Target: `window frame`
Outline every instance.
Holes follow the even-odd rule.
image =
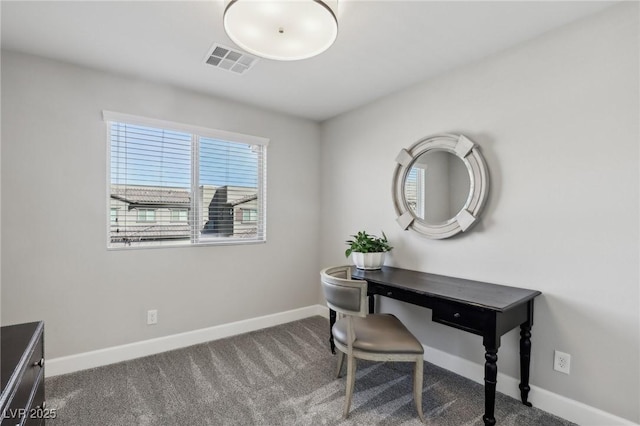
[[[210,246],[257,244],[267,243],[267,149],[269,142],[268,138],[222,130],[127,114],[104,110],[102,113],[106,128],[106,149],[107,153],[106,190],[107,238],[106,245],[108,250],[126,250]],[[111,192],[111,125],[114,121],[131,125],[144,126],[180,132],[190,133],[192,137],[191,152],[191,194],[197,194],[199,190],[199,167],[200,163],[199,146],[199,138],[209,138],[226,142],[262,146],[261,156],[263,161],[258,161],[257,178],[258,222],[258,236],[252,239],[213,237],[200,235],[201,230],[194,226],[190,226],[190,236],[188,240],[180,241],[167,240],[162,242],[126,245],[121,244],[112,245],[110,235],[112,225],[110,200]],[[199,217],[202,207],[202,201],[199,196],[193,197],[187,220],[189,224]]]

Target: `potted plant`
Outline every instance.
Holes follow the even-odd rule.
[[[353,261],[358,269],[373,270],[381,268],[384,262],[385,254],[393,248],[389,244],[386,235],[382,231],[382,237],[378,237],[374,235],[369,234],[365,231],[361,231],[356,234],[351,236],[354,238],[345,242],[349,247],[345,252],[346,257],[352,256]]]

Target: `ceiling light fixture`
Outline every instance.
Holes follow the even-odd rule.
[[[337,36],[338,26],[336,15],[337,0],[230,0],[225,8],[223,21],[226,33],[238,46],[252,54],[269,59],[287,61],[305,59],[318,55],[328,49],[334,42]]]

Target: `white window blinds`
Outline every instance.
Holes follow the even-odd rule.
[[[232,244],[265,241],[266,213],[266,150],[268,139],[113,113],[104,111],[104,116],[108,130],[109,157],[108,180],[108,244],[109,248],[202,244]],[[252,211],[251,220],[247,220],[247,211]]]

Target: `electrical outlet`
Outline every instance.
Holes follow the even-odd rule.
[[[556,350],[554,353],[554,370],[558,371],[565,374],[570,374],[571,355],[566,353],[561,352]]]
[[[147,324],[149,325],[156,324],[158,321],[158,311],[156,310],[148,310],[147,313]]]

